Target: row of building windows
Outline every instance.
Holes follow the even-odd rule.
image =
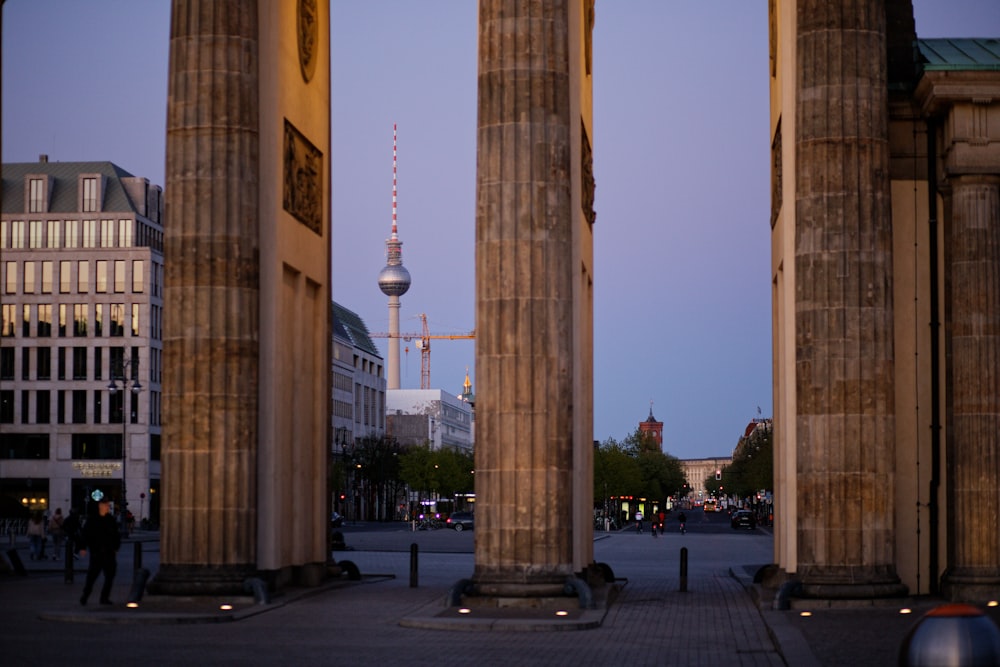
[[[146,223],[127,218],[120,219],[48,220],[0,220],[0,249],[51,249],[152,247],[162,251],[162,232]],[[136,238],[132,237],[135,228]]]
[[[111,395],[107,388],[90,390],[84,389],[62,390],[20,390],[19,408],[15,402],[16,390],[0,390],[0,424],[48,424],[53,423],[94,424],[121,424],[123,419],[123,403],[125,395],[129,396],[129,421],[134,424],[138,423],[139,395],[132,392],[117,391]],[[149,395],[150,409],[150,424],[159,425],[160,411],[160,394],[152,391]],[[14,421],[18,410],[20,414],[19,422]],[[92,394],[92,402],[88,404],[88,394]]]
[[[119,337],[125,336],[127,331],[133,338],[141,335],[141,304],[105,303],[90,304],[86,303],[68,304],[3,304],[0,308],[0,337],[15,337],[19,329],[23,338],[32,337],[34,323],[34,336],[42,338],[56,336],[60,337],[88,337],[92,334],[96,337],[106,336]],[[150,338],[160,340],[162,336],[162,306],[150,305]]]
[[[127,272],[127,260],[97,260],[93,261],[95,272],[91,281],[91,260],[33,261],[10,261],[4,263],[4,290],[6,294],[50,294],[58,286],[59,293],[90,293],[93,287],[94,293],[124,293],[130,281],[132,293],[143,293],[145,289],[145,262],[141,260],[131,260],[131,277]],[[158,296],[160,280],[159,272],[154,264],[153,279],[154,295]],[[58,276],[53,272],[58,268]]]
[[[20,351],[20,379],[26,381],[48,381],[53,379],[53,349],[55,356],[55,376],[56,381],[75,380],[99,380],[120,378],[125,347],[55,347],[22,347]],[[0,380],[14,381],[18,374],[15,365],[16,356],[14,347],[1,347],[0,352]],[[160,383],[162,370],[162,350],[150,347],[150,368],[144,379]],[[129,363],[130,375],[133,379],[138,377],[139,359],[139,347],[132,347]],[[88,373],[88,367],[93,370],[92,378]]]
[[[71,438],[71,459],[76,460],[121,460],[123,435],[119,433],[112,434],[92,433],[72,433]],[[50,437],[48,433],[35,434],[19,433],[1,433],[0,438],[0,459],[50,460]],[[160,435],[150,434],[150,460],[160,460]]]

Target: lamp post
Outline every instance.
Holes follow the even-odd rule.
[[[126,404],[130,389],[132,394],[137,396],[142,388],[137,376],[134,380],[129,377],[128,370],[132,362],[125,355],[126,350],[122,347],[122,361],[120,366],[122,389],[121,401],[122,407],[121,413],[122,417],[122,465],[121,488],[122,505],[120,515],[121,522],[120,527],[123,536],[127,536],[128,532],[127,517],[127,486],[126,479],[127,457],[127,426],[131,410]],[[110,395],[114,396],[119,388],[112,372],[112,377],[107,387]]]

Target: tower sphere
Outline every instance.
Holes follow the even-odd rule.
[[[410,272],[401,264],[385,266],[380,272],[378,278],[378,285],[382,292],[388,296],[401,296],[407,292],[411,283]]]

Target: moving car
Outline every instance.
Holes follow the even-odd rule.
[[[460,532],[465,529],[474,529],[474,512],[459,511],[451,514],[446,523],[448,527]]]
[[[737,510],[731,517],[731,527],[734,529],[738,529],[743,528],[752,530],[756,528],[756,517],[750,510]]]

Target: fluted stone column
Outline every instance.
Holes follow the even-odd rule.
[[[795,233],[798,551],[797,573],[806,596],[854,598],[893,595],[906,592],[895,573],[893,512],[894,406],[892,275],[885,8],[883,1],[803,0],[797,6],[796,204]]]
[[[154,587],[162,592],[207,592],[237,588],[255,568],[256,546],[255,494],[258,412],[258,81],[257,4],[254,0],[174,0],[171,25],[166,189],[163,439],[163,494],[161,564]]]
[[[481,594],[521,596],[559,594],[573,567],[572,531],[574,408],[573,289],[577,274],[573,251],[571,182],[571,131],[578,131],[581,121],[570,114],[569,11],[567,0],[481,0],[479,10],[479,83],[476,246],[477,280],[477,428],[476,459],[477,517],[474,582]]]
[[[996,528],[1000,507],[1000,176],[978,176],[951,177],[951,218],[946,227],[946,328],[948,413],[947,417],[948,531],[948,567],[942,583],[945,594],[954,599],[983,601],[1000,597],[1000,531]]]

